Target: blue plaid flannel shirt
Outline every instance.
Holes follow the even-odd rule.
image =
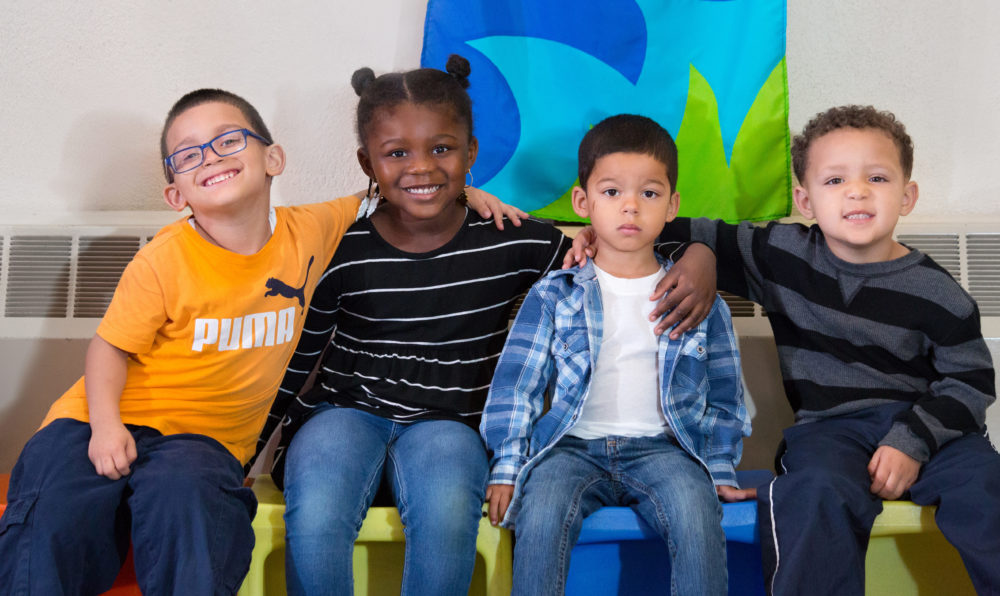
[[[532,287],[519,310],[496,369],[481,422],[480,431],[491,454],[490,484],[514,484],[516,490],[505,520],[513,520],[528,472],[574,424],[586,400],[601,341],[603,311],[599,287],[592,261],[583,267],[551,272]],[[716,485],[738,486],[734,472],[742,453],[742,436],[749,435],[750,423],[743,397],[737,341],[727,305],[718,296],[707,319],[677,340],[670,340],[665,332],[659,337],[660,399],[665,417],[679,444],[708,470]],[[552,398],[549,408],[544,410],[546,394]],[[658,256],[667,269],[671,264]]]

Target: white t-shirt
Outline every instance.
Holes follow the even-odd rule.
[[[567,432],[571,435],[584,439],[602,438],[610,435],[639,437],[659,435],[669,430],[661,406],[659,396],[659,368],[657,360],[658,340],[654,332],[655,323],[647,319],[656,303],[648,299],[657,283],[666,273],[662,269],[650,276],[631,279],[615,277],[595,266],[602,297],[604,315],[602,341],[588,396],[577,423]]]

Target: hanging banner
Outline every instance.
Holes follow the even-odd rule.
[[[619,113],[636,113],[655,119],[676,138],[679,154],[680,215],[721,218],[729,221],[774,219],[790,213],[791,189],[785,44],[786,7],[785,0],[604,0],[595,3],[569,0],[429,0],[427,9],[421,65],[442,69],[451,53],[461,54],[471,62],[470,86],[479,152],[473,171],[475,185],[539,217],[565,221],[580,221],[569,204],[570,191],[577,182],[577,147],[586,130],[604,118]]]

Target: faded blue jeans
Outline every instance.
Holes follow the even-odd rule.
[[[400,424],[359,410],[332,406],[324,406],[301,427],[289,446],[285,475],[286,527],[287,537],[286,566],[288,594],[328,595],[353,595],[352,556],[354,541],[384,473],[391,484],[393,496],[405,528],[405,557],[401,594],[446,595],[467,594],[474,566],[478,528],[489,464],[478,432],[460,422],[439,420]]]
[[[721,525],[722,511],[709,472],[668,437],[608,437],[589,441],[566,435],[530,472],[525,482],[521,508],[515,519],[514,585],[513,594],[524,596],[564,594],[571,552],[579,536],[584,518],[603,506],[630,506],[646,523],[660,534],[668,547],[671,569],[670,594],[726,595],[728,589],[725,538]]]

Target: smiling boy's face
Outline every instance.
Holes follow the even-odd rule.
[[[804,178],[794,192],[795,206],[808,218],[816,220],[832,252],[845,261],[859,263],[887,261],[903,256],[909,251],[891,237],[899,218],[911,212],[918,197],[917,184],[906,178],[900,160],[899,150],[889,135],[878,129],[841,128],[830,132],[814,140],[809,148]]]
[[[270,177],[280,174],[284,166],[284,153],[279,145],[265,146],[261,141],[250,137],[244,150],[221,158],[209,147],[204,148],[204,162],[192,171],[174,175],[174,179],[164,190],[165,201],[178,212],[189,206],[196,217],[223,216],[238,215],[242,210],[262,205],[269,206]],[[201,145],[226,132],[250,127],[249,121],[237,107],[223,102],[207,102],[189,108],[175,118],[166,134],[167,152],[171,154],[183,148]]]

